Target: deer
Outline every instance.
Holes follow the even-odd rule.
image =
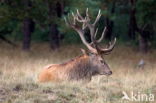
[[[76,31],[79,35],[82,42],[87,48],[88,49],[87,51],[83,49],[82,50],[83,54],[68,61],[64,63],[60,64],[53,64],[46,67],[42,70],[38,77],[39,82],[50,82],[69,81],[75,81],[84,80],[91,81],[92,77],[96,75],[104,75],[108,76],[112,74],[112,71],[111,71],[109,66],[105,61],[103,57],[103,55],[106,55],[110,53],[113,49],[116,43],[116,38],[112,41],[114,42],[109,42],[109,45],[105,48],[100,47],[99,43],[102,41],[105,35],[106,29],[106,27],[105,26],[99,39],[96,39],[97,37],[98,28],[96,28],[96,25],[99,20],[101,16],[101,10],[99,10],[94,22],[92,24],[90,17],[88,13],[88,7],[85,12],[85,17],[83,17],[80,13],[78,9],[77,8],[77,12],[74,14],[72,11],[72,19],[68,17],[70,16],[64,18],[67,25]],[[85,31],[87,28],[90,32],[91,42],[88,42],[85,38]]]

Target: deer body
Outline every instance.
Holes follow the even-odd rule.
[[[99,12],[93,24],[92,22],[91,24],[90,19],[88,12],[88,8],[86,11],[86,17],[82,17],[77,9],[77,14],[72,13],[73,19],[73,21],[72,21],[65,19],[67,25],[68,25],[76,31],[79,35],[84,45],[88,48],[89,52],[88,53],[84,50],[82,50],[83,54],[83,55],[76,58],[68,62],[61,64],[57,64],[51,65],[42,70],[40,74],[39,75],[39,81],[42,82],[54,81],[71,80],[80,80],[84,79],[91,80],[91,77],[97,74],[104,75],[111,75],[112,73],[112,72],[107,64],[104,60],[102,56],[102,54],[107,54],[112,51],[116,42],[116,38],[114,41],[114,42],[109,44],[108,48],[102,48],[98,45],[102,40],[104,38],[104,34],[105,34],[106,29],[105,27],[101,35],[101,37],[97,40],[96,41],[96,37],[98,30],[98,28],[95,29],[96,24],[99,20],[101,16],[101,12],[99,9]],[[89,44],[85,38],[85,29],[88,28],[90,32],[91,41]],[[78,23],[82,23],[82,27],[78,27],[80,26],[76,24]]]
[[[43,70],[39,76],[39,81],[41,82],[54,81],[71,80],[91,80],[91,77],[98,74],[104,74],[105,72],[109,74],[110,72],[111,74],[111,71],[107,69],[103,71],[100,71],[100,67],[94,63],[92,62],[95,60],[90,60],[94,58],[91,58],[87,55],[83,55],[75,58],[74,59],[62,64],[57,64],[51,65],[43,69]]]

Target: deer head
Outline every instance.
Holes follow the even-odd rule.
[[[111,75],[112,73],[112,72],[107,64],[102,57],[103,53],[105,55],[110,53],[113,49],[115,45],[116,41],[116,37],[113,42],[110,42],[108,47],[106,48],[101,48],[99,45],[99,43],[103,40],[106,30],[106,26],[104,29],[102,33],[100,38],[98,39],[96,39],[97,34],[98,30],[98,28],[96,28],[96,24],[99,20],[101,16],[101,10],[99,10],[98,14],[94,22],[92,24],[91,21],[90,17],[88,13],[88,7],[86,10],[86,15],[84,18],[79,12],[79,10],[78,9],[76,14],[72,13],[73,20],[70,20],[69,16],[66,20],[66,17],[65,20],[66,24],[72,28],[76,31],[77,31],[84,45],[88,48],[89,52],[90,53],[85,53],[84,49],[83,52],[89,56],[90,57],[90,61],[95,68],[96,68],[96,72],[95,75],[97,73],[103,75],[103,74],[107,75]],[[90,32],[91,41],[89,44],[85,38],[85,32],[86,28],[88,28]],[[78,26],[81,24],[82,27]]]

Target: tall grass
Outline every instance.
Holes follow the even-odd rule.
[[[152,93],[156,95],[156,50],[151,51],[145,55],[138,53],[136,49],[124,46],[117,46],[111,54],[103,57],[110,66],[113,73],[110,77],[102,76],[97,76],[93,77],[91,82],[87,83],[82,82],[78,82],[46,83],[37,83],[37,78],[38,74],[47,64],[62,63],[68,60],[81,54],[80,48],[84,47],[80,45],[66,45],[55,51],[50,50],[47,44],[34,44],[30,52],[24,52],[19,48],[13,48],[7,45],[1,44],[0,47],[0,103],[121,103],[121,97],[123,96],[122,91],[126,91],[128,94],[132,91],[144,93]],[[141,59],[145,60],[145,65],[143,69],[137,66]],[[135,103],[133,102],[127,101],[126,103]],[[143,101],[138,103],[144,103]]]

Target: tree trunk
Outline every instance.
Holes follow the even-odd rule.
[[[107,17],[106,20],[106,28],[107,26],[106,34],[106,38],[109,40],[111,40],[113,28],[114,22]]]
[[[113,30],[114,22],[115,21],[110,20],[107,16],[106,21],[106,25],[107,29],[106,34],[106,38],[109,40],[111,40]],[[115,7],[116,3],[117,2],[113,1],[110,13],[113,14],[115,13]]]
[[[58,2],[56,3],[56,12],[57,12],[57,16],[58,18],[61,18],[64,13],[64,4],[66,3],[63,1],[62,2]],[[64,39],[64,34],[62,34],[58,31],[58,36],[60,37],[58,38],[60,43],[62,39]],[[57,29],[57,30],[59,30]]]
[[[136,4],[135,4],[137,0],[130,0],[131,7],[130,14],[129,25],[129,29],[128,33],[131,38],[135,39],[135,32],[138,32],[139,37],[138,35],[139,47],[139,51],[145,54],[146,52],[147,54],[148,48],[148,42],[147,44],[148,38],[147,40],[148,36],[145,31],[144,28],[145,30],[144,26],[143,28],[138,27],[136,20],[136,15],[135,17],[136,13]]]
[[[59,33],[58,29],[57,28],[57,24],[50,24],[49,28],[50,30],[49,35],[50,45],[51,49],[55,50],[58,49],[59,45],[60,47]]]
[[[58,49],[60,45],[60,39],[63,38],[63,35],[60,34],[58,28],[58,27],[54,20],[56,19],[54,18],[61,18],[63,14],[64,8],[62,3],[58,2],[55,4],[50,3],[52,2],[48,2],[49,12],[49,19],[50,17],[51,23],[49,25],[49,34],[50,48],[54,50]],[[52,21],[51,19],[52,17],[53,19]]]
[[[147,53],[148,48],[147,41],[144,37],[140,36],[139,37],[139,48],[140,52],[144,53],[143,54]]]
[[[148,33],[144,30],[144,28],[139,29],[141,28],[137,28],[136,30],[139,34],[139,48],[140,52],[145,54],[146,53],[148,52],[148,35],[149,37]]]
[[[136,36],[135,31],[135,27],[134,27],[136,20],[135,19],[135,15],[134,17],[135,13],[132,11],[130,11],[130,17],[129,21],[128,34],[130,38],[134,40],[135,38],[135,34]]]
[[[137,26],[135,14],[136,12],[135,4],[135,0],[130,0],[131,7],[130,12],[129,25],[128,30],[128,34],[131,39],[135,40],[136,33],[135,33]]]
[[[32,20],[29,18],[25,18],[23,22],[23,50],[30,50],[31,37],[31,33],[32,33],[34,28],[34,24]]]
[[[27,50],[25,51],[30,50],[31,36],[31,35],[34,30],[34,28],[35,24],[31,18],[27,17],[25,17],[23,21],[23,50]],[[24,6],[31,8],[32,6],[32,4],[30,0],[24,0],[23,3]],[[27,10],[26,12],[28,12]]]
[[[58,2],[57,1],[56,6],[57,17],[61,18],[64,13],[64,3],[62,2]]]

